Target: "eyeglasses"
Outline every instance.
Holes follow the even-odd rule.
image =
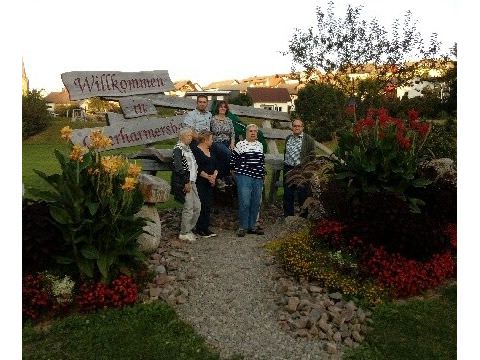
[[[223,106],[219,106],[219,108],[222,108],[227,109],[227,107],[222,105]]]

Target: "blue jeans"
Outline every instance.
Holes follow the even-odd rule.
[[[295,167],[284,164],[283,177],[283,185],[284,189],[283,202],[283,208],[285,217],[294,215],[295,195],[299,196],[298,197],[298,201],[300,206],[304,203],[308,196],[308,189],[306,186],[292,185],[294,184],[289,185],[287,184],[286,177],[287,173]]]
[[[246,230],[253,230],[256,226],[257,217],[259,212],[263,186],[263,179],[259,179],[248,176],[236,174],[236,178],[237,190],[239,205],[239,228]]]
[[[221,142],[214,142],[212,145],[212,150],[216,157],[217,161],[217,168],[219,172],[218,177],[223,178],[229,174],[230,170],[230,163],[231,151],[229,148],[229,141],[223,141]]]

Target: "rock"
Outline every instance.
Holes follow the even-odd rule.
[[[336,354],[337,352],[337,348],[335,343],[327,342],[325,345],[325,350],[330,354]]]
[[[168,276],[164,273],[157,275],[155,279],[155,283],[158,285],[163,285],[169,282],[169,280]]]
[[[322,320],[320,320],[317,324],[318,327],[324,331],[327,332],[330,330],[331,330],[331,325]]]
[[[335,334],[334,332],[333,339],[336,342],[340,342],[342,340],[342,336],[340,332],[336,332]]]
[[[295,327],[298,329],[303,329],[307,327],[308,322],[308,318],[304,317],[302,317],[298,319],[294,322]]]
[[[335,293],[331,293],[328,295],[331,299],[340,300],[342,299],[342,295],[338,292],[333,292]]]
[[[185,296],[183,295],[181,295],[176,298],[176,303],[179,304],[183,304],[187,301]]]
[[[350,337],[346,337],[348,338],[345,338],[343,342],[344,342],[344,344],[350,347],[354,346],[353,345],[353,341]]]
[[[310,308],[311,306],[311,304],[309,300],[303,299],[301,300],[300,301],[300,302],[298,306],[298,310],[303,310],[307,308]]]
[[[309,334],[308,330],[304,329],[300,329],[296,331],[296,336],[303,337],[308,337],[309,335]]]
[[[309,317],[310,317],[310,321],[314,324],[320,319],[322,313],[320,309],[316,308],[315,308],[311,310]]]
[[[158,274],[164,274],[166,273],[166,269],[164,265],[160,265],[156,267],[155,270]]]
[[[288,312],[292,313],[296,311],[300,301],[298,297],[290,297],[288,300],[287,308]]]
[[[178,275],[177,280],[180,281],[185,281],[186,279],[186,274],[182,272],[179,272]]]
[[[168,201],[170,194],[170,184],[165,180],[161,178],[151,175],[143,174],[143,173],[138,176],[139,189],[142,193],[144,198],[144,202],[152,204],[158,203],[162,203]]]
[[[173,295],[169,295],[166,300],[167,303],[172,306],[176,305],[176,297],[172,294]]]
[[[357,307],[353,301],[350,301],[345,304],[345,308],[348,310],[354,311],[358,308]]]
[[[311,291],[309,292],[316,293],[320,293],[324,290],[321,287],[317,286],[311,285],[309,289]]]
[[[364,340],[363,336],[360,335],[358,331],[352,331],[352,336],[355,341],[360,343],[361,342]]]
[[[153,252],[157,249],[160,244],[161,238],[161,225],[153,222],[148,221],[147,224],[142,228],[145,232],[140,235],[137,240],[139,247],[140,251],[147,253]]]
[[[312,336],[315,336],[319,334],[318,328],[316,326],[312,326],[309,331]]]
[[[151,287],[149,293],[150,297],[158,297],[160,294],[162,289],[157,287]]]
[[[364,309],[358,308],[357,312],[357,316],[360,322],[365,322],[366,316],[365,312],[362,310]]]

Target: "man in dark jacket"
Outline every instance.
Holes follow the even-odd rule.
[[[298,118],[293,120],[292,125],[292,135],[287,136],[285,144],[284,159],[283,184],[284,188],[283,204],[284,214],[285,217],[294,215],[294,207],[295,195],[297,192],[299,203],[302,206],[308,195],[308,189],[306,186],[302,186],[291,184],[287,184],[286,180],[286,176],[288,172],[315,155],[315,140],[309,135],[303,132],[304,126],[302,121]],[[306,216],[306,212],[301,215]]]

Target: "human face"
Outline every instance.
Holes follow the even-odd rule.
[[[213,135],[210,135],[205,141],[206,144],[209,149],[212,146],[213,142]]]
[[[258,129],[256,128],[250,128],[246,130],[246,140],[252,142],[250,141],[255,141],[257,139]]]
[[[204,112],[206,109],[208,102],[208,100],[207,99],[203,97],[199,97],[198,99],[197,97],[197,109],[202,112]]]
[[[219,107],[218,111],[220,112],[218,113],[223,115],[226,114],[227,110],[227,106],[225,104],[221,104]]]
[[[292,130],[293,134],[297,136],[302,134],[304,127],[302,122],[298,120],[295,120],[292,124]]]
[[[193,138],[193,133],[190,131],[183,135],[181,139],[182,141],[185,145],[189,145],[191,142]]]

